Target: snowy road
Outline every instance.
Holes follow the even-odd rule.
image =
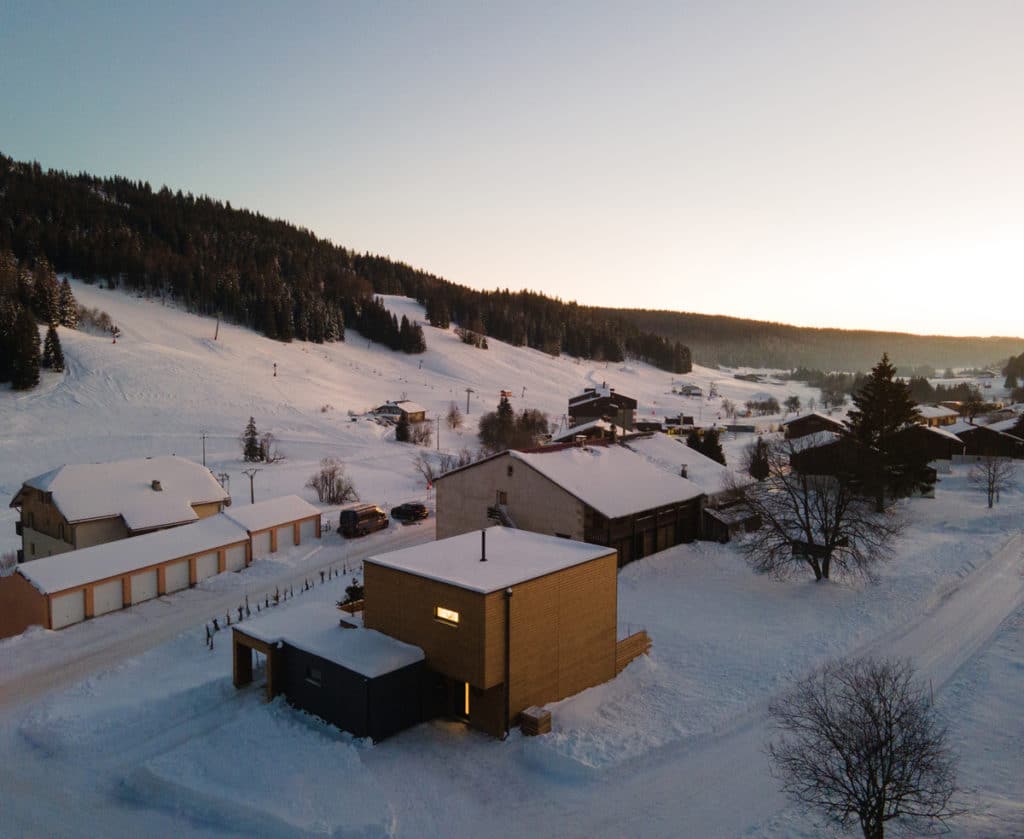
[[[634,761],[596,782],[598,790],[586,785],[561,789],[558,797],[539,806],[537,801],[517,814],[516,834],[532,829],[536,835],[550,835],[552,824],[571,825],[573,836],[728,837],[759,835],[750,828],[763,824],[784,807],[785,801],[770,774],[764,747],[770,735],[765,705],[759,710],[736,721],[735,726],[697,745],[683,741]],[[934,607],[918,619],[868,643],[858,653],[910,658],[922,679],[930,680],[936,692],[994,636],[1003,621],[1024,603],[1024,535],[1016,535],[991,559],[963,578],[960,584],[944,593]]]

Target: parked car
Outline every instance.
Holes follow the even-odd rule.
[[[429,514],[425,505],[417,502],[410,502],[399,505],[391,509],[391,517],[399,521],[406,522],[411,522],[421,520],[427,518]]]
[[[338,532],[346,538],[353,538],[363,536],[375,531],[387,528],[390,523],[388,517],[379,506],[371,504],[365,504],[341,511]]]

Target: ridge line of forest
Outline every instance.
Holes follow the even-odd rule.
[[[886,350],[903,365],[968,366],[988,365],[1019,352],[1024,341],[1014,338],[962,338],[803,327],[723,316],[653,310],[586,306],[530,291],[477,291],[380,255],[361,254],[321,238],[306,229],[219,201],[117,176],[104,178],[43,168],[37,163],[18,162],[0,153],[0,247],[24,262],[45,257],[57,271],[138,291],[174,296],[192,310],[224,316],[278,340],[343,341],[346,327],[397,350],[414,353],[426,348],[419,325],[399,322],[375,299],[380,293],[410,296],[425,306],[429,323],[443,328],[456,323],[464,341],[485,348],[487,336],[549,352],[610,361],[637,358],[676,374],[690,371],[694,355],[706,364],[787,368],[802,366],[830,370],[867,369]]]

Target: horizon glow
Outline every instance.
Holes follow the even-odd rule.
[[[267,4],[185,2],[164,7],[99,9],[15,0],[0,14],[0,70],[8,83],[0,152],[47,167],[131,178],[212,197],[292,222],[349,249],[382,254],[470,287],[529,289],[590,305],[699,312],[810,326],[953,335],[1020,335],[1024,242],[1024,61],[1018,44],[1024,6],[1010,2],[952,3],[645,3],[633,9],[605,3],[518,4],[513,8],[473,4],[313,3],[286,9]]]

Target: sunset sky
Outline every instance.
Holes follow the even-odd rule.
[[[475,288],[528,288],[590,304],[686,310],[813,325],[967,335],[1024,335],[1024,2],[854,2],[488,3],[51,3],[8,0],[0,6],[1,152],[56,168],[130,177],[208,195],[294,222],[349,248],[381,253]]]

